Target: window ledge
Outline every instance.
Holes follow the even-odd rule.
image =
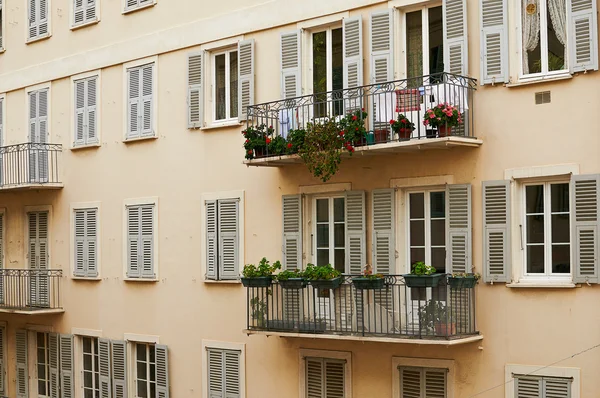
[[[228,122],[216,124],[212,124],[205,127],[200,128],[201,131],[207,131],[219,129],[223,128],[240,127],[244,124],[237,121],[231,121],[233,122]]]
[[[31,44],[40,41],[48,39],[51,37],[51,34],[48,34],[42,37],[38,37],[31,39],[27,40],[26,43],[27,44]]]
[[[156,134],[152,136],[139,137],[133,138],[126,138],[122,141],[125,143],[135,142],[142,141],[150,140],[154,140],[158,139],[158,135]]]
[[[241,280],[214,280],[206,279],[202,282],[209,284],[228,284],[237,285],[241,284]]]
[[[123,279],[126,282],[138,282],[143,283],[148,282],[152,283],[159,282],[159,279],[157,278],[129,278],[127,277]]]
[[[575,288],[578,286],[571,282],[564,282],[542,281],[537,282],[533,281],[527,281],[525,282],[515,282],[506,284],[507,287],[512,288],[543,288],[562,289],[566,289]]]
[[[152,7],[156,5],[156,1],[155,1],[149,4],[145,5],[144,5],[134,8],[126,10],[123,10],[122,14],[124,15],[128,14],[141,10]]]
[[[572,79],[574,76],[567,72],[567,73],[549,76],[527,79],[521,79],[514,83],[509,83],[504,86],[509,88],[525,86],[529,85],[534,84],[566,80]]]
[[[103,279],[99,277],[82,277],[72,276],[71,278],[72,280],[81,281],[91,281],[95,282],[100,281]]]
[[[0,54],[4,53],[6,50],[5,48],[0,48]]]
[[[100,22],[99,19],[96,18],[95,20],[84,23],[83,24],[73,25],[70,28],[70,30],[73,31],[86,27],[97,24]]]
[[[90,144],[73,146],[70,149],[73,151],[88,149],[93,148],[97,148],[101,147],[101,144],[99,143],[92,143],[94,144]]]

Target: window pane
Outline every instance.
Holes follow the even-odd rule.
[[[523,74],[538,73],[542,71],[541,58],[540,22],[540,5],[538,1],[522,0],[522,47],[525,54],[523,58]]]
[[[84,372],[84,386],[87,387],[92,387],[92,373],[88,372]]]
[[[414,193],[409,195],[409,199],[410,215],[410,219],[415,219],[424,218],[424,193]]]
[[[420,11],[411,12],[406,14],[406,30],[407,66],[407,74],[408,78],[419,77],[423,75],[423,51],[422,12]],[[419,83],[415,82],[411,86],[421,85]]]
[[[317,266],[321,266],[326,265],[330,263],[329,258],[329,250],[327,249],[317,249]]]
[[[554,71],[565,69],[565,52],[567,40],[566,11],[566,2],[564,1],[548,1],[547,24],[548,52],[548,71]]]
[[[138,381],[137,383],[138,387],[138,397],[141,398],[148,398],[147,391],[147,387],[146,382],[142,381]]]
[[[431,246],[445,246],[445,220],[441,219],[442,220],[431,220]]]
[[[445,217],[445,192],[431,192],[430,195],[431,218],[441,218]]]
[[[527,246],[527,273],[544,273],[544,245],[539,245],[537,246]]]
[[[141,379],[146,380],[146,362],[137,362],[137,379]]]
[[[569,212],[569,184],[551,184],[551,212]]]
[[[544,216],[540,215],[535,215],[531,216],[526,216],[527,222],[527,243],[544,243]]]
[[[141,361],[145,361],[146,359],[146,345],[144,344],[138,344],[140,343],[136,344],[137,358],[137,359]]]
[[[238,116],[238,78],[238,55],[237,51],[229,52],[230,59],[230,63],[229,67],[230,73],[229,75],[230,79],[230,119]]]
[[[329,245],[329,225],[327,224],[318,224],[317,227],[317,247],[328,247]]]
[[[432,248],[431,251],[431,265],[435,268],[437,273],[445,273],[445,264],[446,252],[445,248]]]
[[[45,381],[41,380],[38,379],[38,394],[41,395],[46,395],[46,388]]]
[[[338,90],[343,89],[343,71],[342,32],[342,28],[332,29],[332,90]]]
[[[87,337],[84,337],[83,340],[83,352],[86,353],[91,353],[91,338]]]
[[[343,249],[335,249],[335,261],[334,268],[339,271],[343,273],[345,272],[345,250]]]
[[[44,364],[38,364],[38,368],[37,372],[39,380],[40,379],[46,379],[46,369]]]
[[[570,273],[570,245],[552,245],[552,273]]]
[[[85,389],[84,392],[85,390],[84,394],[84,398],[93,398],[93,394],[91,389]]]
[[[535,213],[544,213],[544,200],[543,191],[544,193],[543,185],[532,185],[530,186],[526,186],[526,213],[530,214]]]
[[[39,333],[38,331],[37,336],[37,346],[40,347],[44,347],[45,345],[45,338],[44,333]]]
[[[149,347],[149,351],[150,363],[155,363],[155,346],[154,344],[150,344]]]
[[[92,370],[92,357],[89,355],[84,355],[84,369],[87,370]]]
[[[425,226],[425,220],[418,220],[416,221],[410,221],[410,246],[425,246],[425,234],[424,230]]]
[[[215,56],[215,92],[216,120],[226,119],[226,83],[225,79],[226,77],[225,54]]]
[[[442,6],[434,7],[428,9],[429,27],[429,74],[440,73],[444,71],[443,54],[443,37],[442,14]]]
[[[412,268],[412,264],[413,264],[420,261],[423,262],[425,261],[425,249],[423,248],[411,248],[410,251],[410,263]]]
[[[313,93],[323,93],[327,91],[327,54],[326,47],[327,49],[326,38],[327,40],[326,32],[313,33]],[[315,99],[315,117],[324,117],[327,113],[326,104],[320,101],[325,101],[326,96],[322,95],[318,95]]]
[[[569,218],[570,218],[568,214],[560,214],[558,215],[552,215],[552,243],[570,243],[570,231]]]
[[[334,227],[335,242],[334,243],[335,247],[345,247],[345,225],[343,224],[335,224]]]
[[[317,222],[324,222],[328,221],[328,199],[318,199],[316,200]]]
[[[334,201],[334,221],[337,222],[343,222],[345,221],[345,217],[344,215],[345,211],[344,204],[344,198],[335,198]]]

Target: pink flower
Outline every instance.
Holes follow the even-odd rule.
[[[440,109],[444,107],[444,105],[440,103],[438,106],[439,109],[440,107]]]
[[[429,121],[428,120],[424,120],[423,124],[426,126],[430,125],[429,124]]]
[[[439,117],[436,119],[439,121],[441,121],[441,118]]]

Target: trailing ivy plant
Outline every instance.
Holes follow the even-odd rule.
[[[301,158],[307,166],[309,171],[316,177],[321,179],[324,182],[328,181],[338,171],[341,160],[341,150],[344,142],[340,134],[338,123],[331,119],[327,120],[319,123],[308,123],[306,133],[304,139],[304,143],[299,150],[299,154]]]

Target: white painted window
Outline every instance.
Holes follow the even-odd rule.
[[[90,77],[74,81],[74,103],[75,107],[74,114],[74,133],[74,147],[83,146],[98,143],[98,86],[99,80],[97,75]]]
[[[336,90],[340,90],[344,88],[343,66],[344,62],[343,55],[343,28],[340,26],[318,31],[313,31],[311,36],[312,78],[312,92],[316,94]],[[316,117],[324,117],[333,113],[333,115],[341,115],[343,112],[343,105],[342,100],[333,104],[333,109],[327,101],[327,95],[319,95],[315,100],[316,102],[314,111]]]
[[[155,137],[155,108],[155,100],[154,96],[156,75],[156,67],[155,63],[149,63],[144,65],[127,68],[127,128],[126,139],[132,139],[150,137]]]
[[[208,397],[240,397],[242,385],[241,378],[241,351],[236,350],[207,347],[207,363]]]
[[[37,393],[38,397],[50,397],[51,393],[50,370],[50,357],[49,334],[44,332],[36,332],[36,352],[35,356],[36,360],[37,386]]]
[[[83,398],[98,398],[100,395],[98,347],[98,337],[81,336],[82,356],[82,374],[83,378],[82,382],[83,394]]]
[[[140,343],[135,343],[135,360],[134,372],[135,396],[141,398],[150,398],[156,396],[156,348],[154,344]]]
[[[442,6],[426,7],[405,13],[405,41],[406,66],[407,78],[417,78],[422,76],[444,72],[444,49]]]
[[[94,22],[98,20],[97,11],[97,3],[100,0],[73,0],[73,14],[72,27],[75,27],[85,25]]]
[[[49,14],[50,6],[50,0],[31,0],[27,1],[28,7],[28,42],[50,36],[50,12]]]
[[[315,265],[320,266],[331,264],[335,268],[341,272],[345,272],[346,241],[345,236],[345,227],[346,223],[345,210],[345,198],[343,194],[339,196],[318,197],[314,198],[313,204],[314,208],[314,251],[316,255],[316,259]]]
[[[213,122],[224,122],[237,120],[238,114],[238,53],[237,48],[224,51],[211,53],[212,67],[212,84]]]
[[[156,227],[156,203],[146,203],[126,206],[127,250],[127,277],[135,279],[156,279],[155,265]]]

